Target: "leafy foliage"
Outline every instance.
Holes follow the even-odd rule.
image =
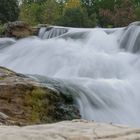
[[[17,0],[0,0],[0,22],[3,23],[7,22],[8,21],[12,21],[17,20],[19,11],[18,7],[18,3]]]
[[[76,27],[85,27],[88,19],[86,12],[85,13],[82,9],[78,8],[67,8],[65,11],[63,16],[59,19],[59,23],[58,24],[63,26],[67,26],[71,27],[69,26]]]
[[[42,23],[53,24],[55,24],[56,19],[60,16],[60,12],[59,9],[60,11],[58,3],[54,0],[48,0],[48,1],[44,3],[42,17],[43,15],[43,19]]]
[[[3,25],[0,24],[0,37],[4,35],[5,30],[3,26]]]
[[[34,3],[30,4],[23,4],[20,8],[20,14],[19,19],[25,21],[30,24],[33,25],[35,25],[41,22],[42,22],[42,18],[41,13],[43,12],[42,7],[42,5],[38,5],[37,3]]]
[[[58,25],[68,26],[81,27],[95,27],[96,25],[104,27],[108,27],[125,26],[132,22],[136,20],[140,20],[140,0],[20,0],[20,4],[16,4],[18,0],[0,0],[0,23],[4,23],[8,21],[13,21],[17,19],[18,18],[18,14],[19,12],[19,19],[27,22],[32,25],[35,25],[40,23]],[[19,11],[20,8],[20,12]]]
[[[134,12],[134,6],[132,2],[133,1],[128,0],[124,0],[118,5],[114,5],[114,9],[113,10],[109,9],[100,9],[100,14],[102,17],[102,21],[104,18],[104,23],[106,23],[108,25],[110,22],[113,26],[117,27],[117,26],[121,27],[122,26],[126,26],[130,23],[134,21],[135,21],[136,18]]]
[[[59,25],[73,27],[93,27],[97,25],[96,14],[92,14],[89,16],[86,8],[82,6],[82,4],[81,0],[70,0],[66,2],[64,7],[63,14],[59,19],[57,23]]]

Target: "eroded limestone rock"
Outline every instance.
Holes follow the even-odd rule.
[[[9,22],[4,25],[5,31],[5,36],[8,37],[22,38],[27,37],[35,34],[33,33],[37,31],[36,30],[32,28],[26,23],[22,21],[16,21],[14,22]]]
[[[14,72],[8,69],[1,67],[0,68],[0,112],[3,113],[9,117],[4,121],[0,121],[1,123],[12,125],[10,124],[23,125],[35,124],[46,123],[50,123],[65,120],[70,120],[76,118],[80,118],[79,112],[76,106],[73,105],[72,100],[71,102],[67,102],[67,98],[66,98],[60,94],[53,90],[48,88],[41,84],[37,82],[32,80],[26,76]]]
[[[17,127],[13,127],[1,126],[0,129],[0,139],[3,140],[32,140],[30,139],[37,140],[139,140],[140,138],[140,129],[136,128],[132,128],[130,127],[112,124],[98,123],[85,121],[83,120],[77,120],[73,121],[67,121],[51,124],[41,125],[31,126],[21,127],[23,128]]]

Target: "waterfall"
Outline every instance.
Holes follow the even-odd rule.
[[[4,48],[13,44],[16,43],[15,39],[7,38],[0,38],[0,49]]]
[[[29,74],[34,79],[41,82],[47,86],[55,89],[59,92],[73,96],[76,105],[79,107],[82,118],[102,122],[109,122],[125,124],[136,125],[140,126],[140,77],[140,58],[139,54],[140,40],[140,25],[135,23],[128,26],[128,27],[112,29],[104,29],[100,28],[88,29],[58,27],[54,27],[49,29],[44,28],[40,30],[39,37],[32,37],[19,40],[14,43],[9,45],[9,47],[0,48],[0,65],[24,74]],[[4,39],[0,39],[0,47],[2,40]]]
[[[38,36],[42,39],[48,39],[52,38],[57,37],[64,34],[68,32],[68,29],[64,28],[52,27],[42,27],[39,32],[39,35]]]
[[[140,51],[140,29],[139,24],[140,26],[139,22],[136,22],[134,25],[134,23],[129,25],[127,28],[125,28],[123,33],[120,40],[121,47],[126,49],[128,51],[136,53]]]

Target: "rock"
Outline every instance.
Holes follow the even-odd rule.
[[[32,140],[30,139],[37,140],[139,140],[140,138],[140,128],[133,128],[125,126],[118,125],[112,124],[99,123],[83,121],[84,120],[78,120],[76,121],[66,121],[53,124],[40,125],[32,126],[21,127],[13,126],[0,126],[0,139],[3,140]]]
[[[32,35],[37,36],[38,36],[38,35],[40,28],[36,27],[32,27],[31,29],[32,31]]]
[[[40,83],[37,82],[32,80],[26,76],[21,74],[16,73],[8,69],[1,67],[0,68],[0,112],[4,113],[5,115],[9,116],[8,119],[1,123],[12,125],[10,124],[19,125],[37,124],[44,123],[50,123],[65,120],[71,120],[75,118],[80,118],[79,112],[76,106],[73,105],[73,101],[71,99],[71,102],[67,102],[67,97],[66,99],[64,95],[60,94],[59,94],[55,91],[46,87]]]
[[[5,36],[8,37],[22,38],[27,37],[33,35],[34,35],[35,29],[33,29],[26,23],[22,21],[17,21],[13,22],[9,22],[4,25],[5,29]]]

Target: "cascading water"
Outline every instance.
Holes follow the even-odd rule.
[[[15,43],[17,42],[13,39],[9,38],[0,38],[0,49],[4,48]]]
[[[38,36],[42,39],[48,39],[52,38],[57,37],[64,34],[68,32],[68,29],[66,28],[62,28],[58,27],[60,28],[56,27],[55,28],[53,27],[42,27],[39,32],[39,35]]]
[[[68,28],[67,33],[61,34],[61,37],[57,37],[46,40],[43,40],[37,37],[32,37],[19,40],[14,44],[4,48],[1,48],[0,53],[0,65],[4,66],[21,73],[26,74],[30,74],[34,79],[38,80],[44,84],[61,92],[72,95],[75,100],[75,103],[79,106],[82,118],[92,120],[103,122],[111,122],[134,125],[140,125],[140,62],[139,49],[140,45],[139,40],[140,26],[133,24],[126,28],[110,29],[102,29],[98,28],[92,29],[74,29]],[[131,28],[135,29],[134,33]],[[137,49],[132,50],[136,46]],[[45,30],[43,34],[45,34]]]

